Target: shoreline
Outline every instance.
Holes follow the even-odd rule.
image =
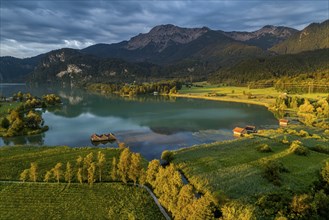
[[[269,104],[268,103],[258,102],[259,101],[246,100],[230,98],[218,97],[210,97],[199,95],[181,94],[171,94],[168,96],[183,98],[187,98],[200,99],[216,101],[233,102],[238,103],[251,104],[261,106],[265,106],[263,107],[269,108]]]

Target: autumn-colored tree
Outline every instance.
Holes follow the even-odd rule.
[[[61,167],[62,169],[62,163],[60,162],[58,163],[57,163],[53,169],[53,171],[55,178],[57,181],[59,183],[62,176],[62,172]]]
[[[27,181],[29,176],[29,169],[25,169],[20,175],[20,180],[23,182]]]
[[[138,153],[132,153],[131,156],[131,160],[130,167],[128,173],[128,177],[136,184],[138,179],[140,176],[141,168],[141,164],[142,158],[140,154]]]
[[[80,184],[84,183],[83,182],[83,168],[81,167],[79,167],[77,173],[77,178]]]
[[[96,163],[94,162],[92,162],[88,168],[87,170],[88,172],[88,177],[87,179],[90,186],[92,186],[95,181],[95,175],[96,167]]]
[[[93,152],[90,152],[83,160],[84,164],[83,165],[83,171],[84,179],[85,177],[88,181],[88,169],[93,161],[94,159],[94,157]]]
[[[70,162],[67,162],[66,166],[65,177],[65,181],[68,181],[66,182],[71,183],[73,174],[73,171],[72,166]]]
[[[139,184],[144,185],[145,185],[146,181],[147,182],[146,178],[147,178],[145,169],[144,168],[140,171]]]
[[[51,179],[53,174],[52,171],[46,171],[45,177],[44,178],[44,182],[49,182]]]
[[[38,168],[37,163],[34,162],[32,163],[31,164],[29,172],[30,181],[36,182],[37,181],[37,177],[38,175],[37,170]]]
[[[154,188],[156,177],[157,174],[161,165],[160,164],[159,160],[153,160],[149,162],[148,167],[146,173],[146,181]]]
[[[165,168],[160,167],[159,171],[156,176],[156,179],[154,187],[154,191],[159,198],[159,201],[171,212],[175,212],[176,206],[177,208],[178,195],[183,184],[182,179],[180,174],[175,168],[173,164],[171,164]]]
[[[118,173],[122,181],[122,182],[127,183],[129,179],[128,175],[129,171],[130,164],[131,160],[131,153],[129,149],[130,148],[126,148],[121,152],[120,157],[118,164]]]
[[[111,176],[112,180],[115,181],[118,179],[118,175],[117,164],[116,157],[113,157],[112,161]]]
[[[187,184],[182,187],[179,193],[178,198],[177,204],[177,208],[173,213],[174,218],[178,220],[183,220],[188,218],[193,210],[192,211],[194,199],[195,200],[196,199],[194,195],[193,188],[190,184]]]
[[[97,163],[99,174],[99,180],[101,183],[102,179],[102,175],[103,169],[105,165],[106,161],[105,154],[100,151],[98,151],[97,158],[98,159]]]
[[[31,110],[26,116],[25,122],[26,120],[26,125],[27,127],[35,129],[40,127],[41,124],[43,120],[41,116],[35,112]]]

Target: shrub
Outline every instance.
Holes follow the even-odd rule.
[[[280,162],[271,160],[272,161],[269,161],[265,162],[264,167],[264,171],[263,175],[267,180],[271,182],[275,185],[280,186],[281,184],[281,180],[280,173],[287,172],[289,171],[283,166],[284,165]]]
[[[267,145],[267,144],[263,144],[257,147],[257,151],[266,153],[270,152],[274,152],[273,151],[270,146]]]
[[[302,137],[309,137],[309,133],[307,131],[301,130],[300,131],[298,135]]]
[[[311,150],[315,151],[320,153],[329,154],[329,148],[323,147],[325,146],[317,145],[316,146],[311,148]]]
[[[310,153],[309,152],[308,148],[304,147],[300,141],[296,140],[295,142],[294,140],[290,146],[289,150],[292,154],[293,153],[297,155],[306,156]]]
[[[162,152],[161,159],[164,160],[169,163],[174,159],[174,155],[173,152],[166,150]]]
[[[289,142],[289,140],[288,140],[286,135],[285,135],[282,141],[283,144],[288,144]]]
[[[10,124],[9,120],[5,117],[1,120],[1,122],[0,126],[3,128],[8,129],[10,125]]]

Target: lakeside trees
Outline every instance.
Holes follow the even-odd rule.
[[[24,94],[19,92],[13,95],[13,100],[20,103],[17,107],[11,109],[0,117],[0,136],[10,137],[22,135],[31,135],[39,133],[48,130],[48,126],[44,126],[44,121],[42,117],[41,112],[38,112],[34,109],[39,108],[44,108],[60,104],[61,102],[60,98],[56,95],[52,94],[45,95],[42,99],[35,97],[28,93]]]

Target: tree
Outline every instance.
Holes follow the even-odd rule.
[[[329,162],[326,162],[324,166],[321,171],[321,173],[320,173],[323,180],[324,181],[329,185]]]
[[[1,127],[7,129],[9,128],[10,124],[9,120],[5,117],[1,120]]]
[[[66,182],[71,183],[73,172],[72,167],[70,162],[67,162],[66,166],[65,177],[65,181],[68,181]]]
[[[30,128],[36,129],[41,127],[40,126],[43,120],[41,116],[35,112],[33,111],[29,111],[29,112],[26,117],[26,125]]]
[[[129,148],[126,148],[121,152],[120,157],[118,164],[118,173],[121,178],[121,180],[125,183],[127,183],[129,179],[128,175],[130,164],[131,158],[131,154]]]
[[[49,181],[52,177],[52,171],[47,171],[44,178],[44,182],[49,182]]]
[[[139,184],[144,185],[145,185],[146,181],[146,172],[144,168],[140,171]]]
[[[142,159],[140,154],[138,153],[132,153],[131,158],[130,169],[129,167],[128,175],[129,179],[131,179],[134,183],[135,184],[137,183],[137,179],[140,177],[141,167],[141,163]]]
[[[113,157],[112,162],[111,177],[113,181],[116,181],[118,179],[118,175],[117,164],[116,157]]]
[[[62,163],[60,162],[58,163],[57,163],[53,169],[53,172],[56,179],[59,184],[59,182],[60,181],[62,174],[62,169],[61,171],[62,166]]]
[[[32,163],[31,164],[29,172],[29,176],[31,181],[36,182],[37,180],[38,172],[37,174],[37,170],[38,166],[37,168],[37,163],[34,162]]]
[[[87,171],[88,171],[88,179],[87,179],[90,186],[92,186],[95,181],[95,176],[96,166],[95,162],[92,162],[89,167]]]
[[[149,162],[148,167],[146,173],[146,181],[154,188],[156,178],[156,174],[157,174],[161,165],[160,164],[159,160],[153,160]]]
[[[20,179],[23,183],[24,182],[28,179],[29,173],[29,169],[25,169],[20,175]]]
[[[173,160],[174,156],[173,152],[166,150],[164,151],[163,151],[161,155],[161,159],[167,161],[165,162],[169,163]]]
[[[192,211],[192,205],[195,199],[196,199],[194,195],[193,188],[190,184],[186,184],[188,185],[184,185],[181,189],[178,196],[177,207],[176,211],[173,214],[176,220],[177,219],[187,219],[190,214]]]
[[[84,183],[83,182],[83,168],[79,167],[77,173],[77,178],[80,184]]]
[[[105,154],[100,151],[98,151],[98,155],[97,156],[98,160],[97,164],[99,171],[99,180],[101,183],[102,179],[102,173],[104,166],[106,162]]]
[[[16,119],[20,118],[18,111],[14,110],[11,110],[10,114],[9,115],[9,119],[11,125]]]

